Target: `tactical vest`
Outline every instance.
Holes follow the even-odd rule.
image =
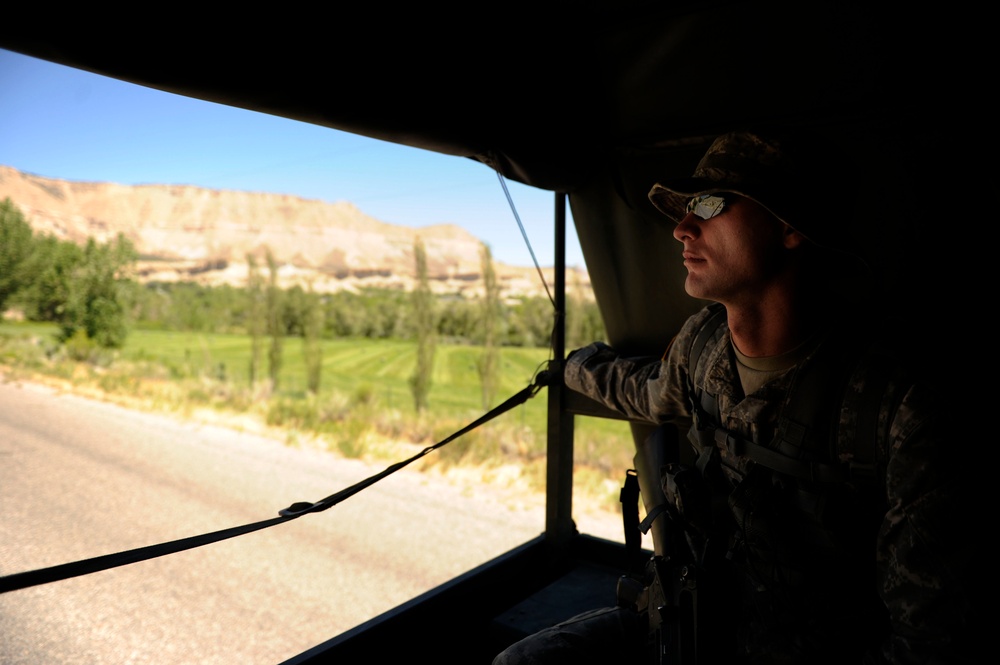
[[[815,660],[815,653],[827,653],[830,662],[855,657],[885,635],[887,615],[875,588],[875,537],[885,511],[883,486],[876,473],[878,442],[885,440],[891,417],[880,423],[879,411],[894,413],[897,405],[882,402],[897,399],[888,393],[892,367],[869,341],[846,328],[833,331],[808,360],[789,370],[794,374],[771,441],[751,441],[722,427],[717,396],[693,385],[705,347],[727,321],[724,307],[714,303],[703,327],[693,336],[689,364],[689,394],[694,422],[687,436],[699,454],[694,467],[671,463],[661,470],[662,487],[674,514],[685,521],[685,535],[694,558],[744,584],[742,617],[750,618],[739,627],[739,651],[752,654],[776,655],[788,662]],[[723,476],[718,464],[719,448],[754,461],[746,475],[735,484]]]
[[[789,390],[789,400],[781,411],[774,439],[768,445],[746,440],[721,428],[717,396],[695,388],[693,380],[706,345],[726,319],[726,309],[716,302],[708,306],[711,314],[693,339],[689,358],[689,392],[695,424],[687,436],[703,452],[697,466],[704,469],[717,445],[724,447],[732,453],[748,457],[758,464],[790,477],[814,483],[854,483],[870,487],[874,482],[875,446],[880,437],[877,420],[880,405],[889,377],[889,367],[884,363],[874,363],[874,354],[865,354],[862,340],[857,333],[833,343],[824,343],[809,362],[789,371],[796,372]],[[862,390],[850,390],[862,362],[866,362],[867,376]],[[852,432],[841,432],[839,427],[843,410],[854,414]]]

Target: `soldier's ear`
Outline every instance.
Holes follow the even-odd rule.
[[[782,237],[785,248],[789,249],[793,249],[806,242],[806,237],[786,223],[783,223]]]

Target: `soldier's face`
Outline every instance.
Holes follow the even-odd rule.
[[[704,220],[690,212],[677,224],[673,235],[683,246],[684,264],[688,272],[685,284],[685,291],[693,297],[718,301],[727,304],[737,304],[747,299],[759,298],[786,265],[787,234],[791,229],[754,201],[735,195],[726,195],[726,205],[718,215]]]

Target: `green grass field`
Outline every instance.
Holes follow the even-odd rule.
[[[415,343],[391,340],[340,339],[322,341],[322,372],[319,401],[338,394],[351,396],[368,392],[385,407],[399,411],[406,417],[416,416],[408,381],[417,360]],[[170,369],[175,376],[209,376],[238,385],[249,385],[250,341],[247,336],[144,331],[131,333],[127,346],[121,352],[121,360],[152,363]],[[482,351],[480,347],[439,345],[436,350],[430,400],[432,413],[449,417],[477,417],[483,413],[482,395],[476,362]],[[498,402],[531,384],[534,372],[548,359],[545,349],[501,349],[501,380]],[[276,396],[289,398],[304,397],[307,391],[306,370],[303,358],[301,339],[285,339]],[[544,421],[544,400],[533,400],[526,407],[530,423],[540,426]],[[267,364],[265,347],[259,372],[267,374]]]

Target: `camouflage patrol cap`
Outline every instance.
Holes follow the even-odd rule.
[[[662,180],[654,185],[647,196],[658,210],[677,224],[685,217],[687,201],[694,196],[715,193],[735,193],[753,200],[817,244],[825,246],[834,246],[838,226],[834,217],[836,213],[825,200],[823,206],[808,197],[829,177],[821,173],[827,170],[824,158],[834,158],[822,146],[823,142],[813,143],[788,135],[766,134],[747,130],[731,132],[718,137],[707,150],[691,177]]]

